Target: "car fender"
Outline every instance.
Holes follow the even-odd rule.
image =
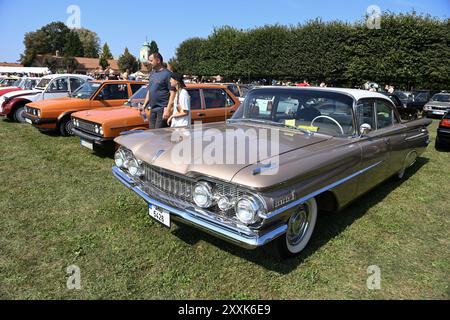
[[[3,111],[5,114],[9,114],[14,112],[16,108],[20,105],[25,105],[30,102],[31,102],[29,99],[25,98],[19,96],[11,99],[4,102]]]
[[[57,126],[59,126],[61,122],[64,118],[68,116],[70,117],[71,114],[76,112],[80,110],[70,110],[72,111],[67,111],[61,114],[57,119]]]

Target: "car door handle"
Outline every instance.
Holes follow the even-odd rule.
[[[230,114],[233,114],[235,111],[234,110],[230,110]]]
[[[204,117],[205,115],[205,113],[198,113],[197,115],[201,117]]]

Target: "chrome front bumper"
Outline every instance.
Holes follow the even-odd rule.
[[[148,195],[123,171],[114,165],[112,170],[115,177],[127,187],[136,193],[148,203],[166,210],[170,212],[172,220],[181,222],[192,226],[202,230],[212,235],[239,246],[248,249],[255,249],[264,245],[286,233],[287,229],[287,225],[282,225],[268,231],[260,231],[259,233],[249,230],[242,230],[238,228],[234,228],[193,210],[189,209],[181,209],[170,206],[158,200],[152,198]]]

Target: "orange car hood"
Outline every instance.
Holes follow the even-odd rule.
[[[76,108],[83,107],[88,107],[90,103],[90,100],[85,100],[74,98],[66,97],[61,98],[56,98],[39,101],[28,104],[29,106],[41,109],[52,110],[57,110],[61,109],[68,110],[74,107]]]
[[[72,115],[74,117],[101,124],[123,122],[124,125],[127,125],[130,121],[135,120],[132,122],[143,122],[139,112],[136,108],[124,106],[119,107],[101,108],[96,109],[77,112]]]

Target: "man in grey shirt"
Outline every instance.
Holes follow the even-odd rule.
[[[163,67],[163,57],[158,53],[154,53],[150,55],[149,60],[153,70],[149,77],[148,91],[144,103],[144,108],[148,107],[151,111],[149,122],[149,129],[168,127],[167,126],[166,120],[163,119],[164,109],[168,106],[170,94],[170,82],[171,72]]]

